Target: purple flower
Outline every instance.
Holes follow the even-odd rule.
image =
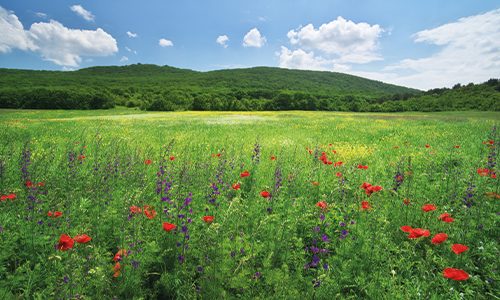
[[[355,225],[355,222],[353,221],[350,222],[352,223],[350,224]]]
[[[322,238],[324,242],[329,242],[329,240],[328,236],[324,235],[322,235]]]
[[[340,225],[342,226],[346,226],[346,223],[342,222]]]
[[[244,249],[243,248],[240,250],[241,252],[242,255],[244,253]]]
[[[203,268],[204,267],[200,266],[198,268],[198,272],[202,272]]]
[[[326,270],[328,270],[329,269],[327,264],[326,264],[322,266],[324,267],[323,268]]]
[[[349,233],[348,232],[347,230],[342,230],[342,235],[345,236]]]
[[[262,276],[261,275],[261,273],[257,272],[254,277],[255,279],[255,276],[258,277]]]
[[[235,256],[235,252],[231,252],[231,257],[234,258]]]
[[[188,229],[186,226],[182,226],[181,234],[182,233],[187,233]]]
[[[481,229],[484,227],[481,225],[479,225],[478,228]]]
[[[325,217],[321,214],[320,218],[322,222],[323,221],[325,220]]]
[[[69,279],[69,278],[65,276],[63,280],[64,283],[67,283]]]
[[[180,255],[179,254],[178,258],[181,263],[184,259],[184,256]]]
[[[317,227],[315,229],[316,233],[318,231],[320,231],[320,229],[321,228]]]

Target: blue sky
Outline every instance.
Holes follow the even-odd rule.
[[[220,1],[77,1],[57,0],[45,1],[3,0],[0,4],[0,67],[43,70],[72,70],[99,65],[121,65],[145,63],[204,71],[220,69],[262,66],[341,72],[395,84],[427,90],[438,87],[450,87],[457,83],[478,83],[500,76],[500,4],[497,0],[465,1],[360,1],[356,0],[334,1],[315,0],[305,1],[240,0]]]

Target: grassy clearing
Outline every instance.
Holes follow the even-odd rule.
[[[500,205],[499,180],[496,175],[499,140],[496,113],[374,114],[360,114],[317,112],[199,112],[155,113],[120,108],[98,111],[1,111],[0,195],[10,196],[0,202],[0,298],[62,298],[95,299],[105,297],[124,299],[293,299],[299,298],[330,299],[384,298],[433,299],[490,299],[500,291],[498,270]],[[443,276],[446,268],[460,269],[468,273],[469,279],[458,281]],[[403,232],[402,225],[430,231],[428,237],[408,238],[420,232]],[[447,239],[438,245],[430,243],[437,233],[446,233]],[[454,244],[464,244],[469,249],[459,255],[451,251]],[[83,233],[92,239],[84,243],[70,242]],[[382,187],[380,191],[360,188],[364,183]],[[446,213],[455,220],[446,223],[440,216]],[[437,209],[426,212],[421,208],[429,203]]]

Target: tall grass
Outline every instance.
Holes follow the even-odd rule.
[[[0,202],[0,298],[103,299],[333,299],[495,299],[500,291],[498,268],[500,219],[499,177],[495,179],[499,144],[496,115],[469,117],[465,115],[398,115],[296,112],[226,113],[148,113],[120,109],[107,111],[80,112],[46,111],[10,111],[0,115],[0,195],[10,196]],[[442,276],[447,268],[464,270],[470,278],[459,281]],[[402,226],[429,230],[429,236],[409,239],[412,234],[401,230]],[[85,234],[92,240],[61,247],[63,234],[71,239]],[[448,239],[438,244],[430,244],[437,233],[445,233]],[[451,250],[456,243],[470,248],[458,256]],[[379,192],[361,188],[364,183],[382,187]],[[435,205],[436,210],[426,212],[421,208],[428,204]],[[446,213],[455,221],[445,222],[439,217]]]

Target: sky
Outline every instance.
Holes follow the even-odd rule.
[[[0,5],[0,68],[71,71],[93,66],[129,65],[137,63],[163,65],[199,71],[265,66],[298,69],[340,72],[422,90],[452,86],[456,84],[481,83],[500,76],[500,0],[465,1],[431,0],[408,1],[398,0],[310,0],[306,1],[240,0],[215,1],[207,0],[147,1],[113,0],[84,1],[52,0],[1,0]]]

